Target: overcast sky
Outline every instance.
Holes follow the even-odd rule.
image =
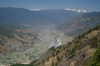
[[[76,9],[81,9],[91,11],[100,11],[100,0],[0,0],[0,7],[15,7],[19,8],[34,9],[53,9],[51,8],[56,9],[60,8],[67,9],[65,8]]]

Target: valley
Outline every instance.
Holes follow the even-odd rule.
[[[87,62],[91,60],[94,55],[95,52],[98,47],[99,49],[100,39],[100,24],[100,12],[90,12],[90,13],[82,11],[83,12],[76,12],[79,10],[75,11],[62,9],[51,9],[35,11],[28,10],[28,9],[21,8],[5,7],[7,8],[0,7],[0,65],[11,66],[16,66],[18,63],[18,66],[22,65],[23,66],[67,66],[80,66],[82,63],[82,66],[87,65]]]
[[[67,41],[68,43],[68,41],[64,35],[59,31],[55,30],[55,26],[53,25],[49,25],[42,27],[44,26],[40,27],[42,26],[38,27],[34,27],[30,25],[26,25],[28,26],[24,25],[27,26],[21,29],[21,28],[15,30],[15,29],[13,30],[17,32],[13,33],[11,34],[13,34],[15,38],[9,38],[5,37],[7,38],[6,40],[6,44],[3,46],[10,49],[11,50],[7,52],[6,51],[4,55],[2,50],[0,56],[2,57],[0,62],[2,63],[0,64],[9,64],[16,63],[20,63],[24,64],[25,63],[29,63],[36,59],[38,59],[50,48],[54,46],[57,47],[66,43]],[[36,31],[35,30],[34,28],[38,28]],[[34,31],[37,32],[35,34]]]

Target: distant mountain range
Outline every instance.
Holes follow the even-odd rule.
[[[30,24],[34,25],[39,24],[46,24],[58,22],[56,20],[46,16],[39,14],[36,12],[31,11],[23,8],[12,8],[8,7],[10,8],[0,8],[0,24],[12,25],[25,24]]]
[[[58,28],[59,30],[63,31],[66,35],[73,36],[77,36],[77,35],[82,33],[88,30],[88,29],[93,27],[99,24],[100,24],[100,12],[91,12],[93,13],[88,13],[84,14],[81,16],[79,16],[68,22]]]
[[[52,18],[57,20],[58,21],[60,25],[65,23],[66,22],[71,20],[76,17],[81,15],[85,13],[81,12],[79,12],[81,13],[70,10],[58,9],[47,9],[45,10],[41,10],[35,11],[38,13],[43,15],[48,16]]]
[[[86,13],[89,12],[87,10],[77,9],[72,9],[66,8],[68,9],[64,9],[60,8],[62,9],[29,9],[32,11],[40,11],[45,10],[43,11],[48,10],[67,10],[68,11],[69,10],[70,11],[80,12],[83,13],[81,12]]]
[[[12,25],[27,24],[36,25],[36,24],[40,25],[38,24],[42,25],[53,24],[60,25],[76,17],[77,16],[81,15],[82,14],[84,13],[79,13],[74,11],[59,9],[61,10],[57,9],[59,10],[55,9],[51,10],[52,9],[48,10],[35,11],[27,10],[29,9],[20,8],[16,8],[6,7],[4,8],[0,7],[0,24]]]
[[[87,10],[77,9],[71,9],[68,8],[64,10],[69,10],[81,13],[83,12],[84,13],[88,13],[88,11]]]

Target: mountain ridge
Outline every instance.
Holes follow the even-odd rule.
[[[54,22],[55,24],[56,20],[53,19],[46,16],[44,16],[35,12],[33,12],[27,9],[24,9],[24,8],[12,8],[12,7],[8,7],[8,8],[0,8],[0,22],[1,24],[6,24],[6,25],[9,25],[12,24],[13,25],[14,24],[14,25],[17,25],[18,24],[19,25],[20,24],[26,23],[26,24],[33,24],[33,25],[37,23],[38,24],[40,23],[40,24],[47,24],[46,22],[48,21],[48,24],[49,22]],[[9,23],[11,23],[9,24]],[[15,24],[14,23],[15,23]]]
[[[68,11],[68,12],[64,10],[59,10],[61,11],[58,10],[54,12],[52,11],[54,10],[49,11],[50,14],[48,14],[47,10],[46,12],[42,12],[32,11],[27,9],[21,8],[6,7],[5,8],[1,7],[0,8],[0,24],[2,24],[6,25],[4,24],[9,25],[20,25],[21,24],[22,26],[23,23],[26,24],[24,23],[28,24],[33,25],[31,24],[36,25],[38,24],[43,25],[49,25],[50,24],[61,25],[62,23],[63,22],[69,21],[68,20],[73,18],[79,15],[81,15],[81,13],[74,12],[72,11]],[[62,18],[63,20],[62,22],[61,20]],[[56,14],[55,15],[55,16],[52,15]],[[69,13],[71,14],[68,14]],[[64,19],[65,18],[67,19]]]
[[[65,32],[66,35],[73,36],[74,37],[78,35],[79,34],[83,33],[88,30],[88,29],[93,27],[99,24],[100,24],[100,12],[91,12],[93,13],[88,13],[84,14],[81,16],[79,16],[70,21],[59,27],[58,26],[58,30],[60,30],[64,32]]]
[[[65,10],[78,12],[81,13],[79,12],[87,13],[88,11],[87,10],[77,9],[69,9],[71,8],[64,9],[61,8],[57,9],[29,9],[32,11],[40,11],[45,10],[43,11],[48,10]]]
[[[44,10],[36,11],[37,13],[48,16],[57,20],[58,22],[59,20],[60,25],[64,24],[64,23],[69,21],[74,18],[83,14],[85,13],[79,13],[74,11],[61,9],[46,9],[48,10]]]

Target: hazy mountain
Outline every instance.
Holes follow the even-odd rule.
[[[49,10],[64,10],[77,12],[82,13],[88,13],[88,11],[87,10],[77,9],[72,9],[66,8],[68,9],[29,9],[32,11],[36,11]]]
[[[45,10],[39,10],[35,11],[38,12],[40,14],[45,15],[57,20],[60,24],[60,25],[65,23],[65,22],[69,21],[74,18],[78,16],[83,14],[85,12],[78,12],[70,10],[60,9],[47,9]]]
[[[42,25],[53,24],[60,25],[76,17],[77,16],[81,15],[82,14],[84,13],[79,13],[74,11],[61,9],[50,9],[38,11],[32,11],[27,9],[21,8],[12,8],[10,7],[6,8],[2,8],[1,6],[0,11],[0,24],[12,25],[25,24],[37,25],[36,24],[40,25],[38,24]]]
[[[57,21],[54,19],[50,18],[50,17],[39,14],[36,12],[32,11],[22,8],[13,8],[7,7],[9,8],[0,8],[0,24],[12,25],[21,24],[33,24],[31,25],[41,24],[39,25],[44,24],[45,25],[46,24],[50,24],[54,23],[54,25]]]
[[[76,18],[72,20],[67,23],[66,23],[58,28],[59,30],[64,31],[66,35],[73,36],[75,36],[84,32],[90,28],[91,28],[99,24],[100,24],[100,12],[91,12],[93,13],[88,13],[81,15],[83,16],[76,17]]]

